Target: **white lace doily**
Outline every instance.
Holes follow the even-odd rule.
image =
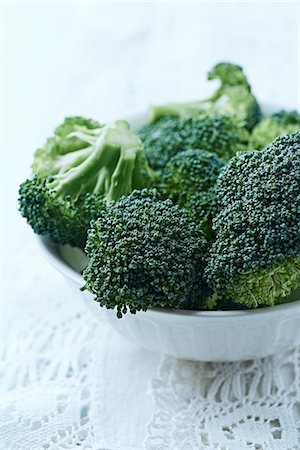
[[[93,449],[95,444],[93,425],[91,421],[91,395],[94,388],[95,355],[93,344],[96,338],[105,340],[105,330],[100,331],[95,320],[78,299],[71,297],[62,280],[52,270],[47,268],[35,255],[35,249],[23,242],[22,247],[17,248],[8,260],[5,272],[5,288],[3,347],[4,348],[2,382],[4,398],[1,414],[2,433],[1,438],[1,449],[12,450],[74,449],[78,446],[83,449]],[[27,262],[23,257],[27,249]]]
[[[40,256],[31,232],[25,223],[18,240],[9,246],[9,251],[5,256],[3,313],[1,381],[3,397],[0,403],[0,450],[74,450],[78,448],[85,450],[141,450],[146,433],[146,425],[151,417],[153,404],[147,389],[153,369],[154,374],[159,357],[140,349],[120,337],[104,323],[98,321],[80,298],[75,296],[59,274]]]
[[[4,275],[4,327],[3,331],[2,380],[3,399],[1,407],[1,450],[62,450],[79,448],[85,450],[211,450],[300,450],[300,349],[262,360],[241,363],[217,364],[180,361],[167,357],[160,357],[128,343],[118,336],[104,324],[100,324],[80,300],[70,293],[62,278],[39,257],[27,234],[15,246],[6,260]]]
[[[200,363],[179,361],[171,358],[163,358],[157,378],[153,380],[152,387],[157,407],[157,411],[148,427],[149,436],[145,446],[149,450],[169,450],[173,449],[196,450],[214,449],[225,450],[300,450],[300,378],[299,374],[300,350],[296,349],[285,354],[262,360],[237,363]]]

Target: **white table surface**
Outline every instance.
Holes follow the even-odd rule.
[[[55,305],[57,293],[68,298],[68,292],[60,278],[41,258],[35,246],[31,231],[17,211],[17,186],[29,175],[33,152],[51,133],[54,127],[68,115],[90,116],[101,121],[109,121],[142,110],[150,103],[206,97],[215,87],[206,81],[205,74],[213,64],[222,60],[228,60],[242,64],[259,100],[280,104],[284,108],[300,108],[299,35],[299,6],[295,3],[214,3],[126,3],[99,3],[45,4],[25,3],[1,5],[2,18],[3,82],[2,134],[3,160],[2,168],[3,282],[3,322],[6,326],[4,345],[6,367],[10,365],[15,367],[16,361],[26,350],[22,345],[22,336],[26,336],[26,321],[47,317],[51,303],[51,321],[55,320]],[[149,385],[157,375],[159,356],[142,350],[124,341],[109,330],[105,330],[106,348],[99,346],[100,358],[105,358],[105,384],[99,427],[102,431],[101,443],[81,448],[113,450],[139,450],[143,448],[148,423],[157,409],[157,405],[149,394]],[[37,285],[48,301],[39,301],[36,294],[31,294]],[[15,349],[10,352],[8,347],[12,335],[16,336]],[[68,308],[58,309],[59,321],[64,313],[69,320]],[[185,450],[184,446],[166,448],[172,450]],[[23,293],[31,307],[27,309]],[[9,382],[4,371],[4,385]],[[7,443],[1,449],[8,450]],[[47,401],[43,406],[47,412]]]

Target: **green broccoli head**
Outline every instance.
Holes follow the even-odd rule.
[[[20,196],[19,200],[21,213],[37,233],[50,236],[56,242],[80,246],[84,245],[87,229],[89,222],[107,202],[118,200],[121,196],[129,194],[133,189],[140,189],[150,184],[154,174],[148,165],[141,140],[131,131],[127,121],[116,121],[114,125],[102,127],[93,135],[86,130],[74,131],[67,135],[66,124],[72,126],[74,121],[69,120],[56,130],[56,145],[52,149],[50,160],[48,142],[44,148],[44,155],[40,149],[36,155],[36,161],[48,160],[48,164],[42,171],[38,169],[39,163],[32,165],[36,167],[35,178],[25,181],[20,188]],[[61,136],[63,147],[70,138],[74,143],[74,150],[63,153],[58,136]],[[79,149],[79,142],[83,144]]]
[[[214,216],[215,218],[219,210],[219,206],[217,201],[214,187],[212,187],[207,190],[200,191],[195,193],[188,198],[186,202],[183,206],[189,214],[192,220],[198,224],[202,230],[208,241],[212,241],[214,238],[213,225],[212,227]]]
[[[159,191],[166,197],[172,199],[173,202],[182,206],[192,195],[201,191],[206,191],[214,185],[222,168],[225,164],[225,160],[213,153],[196,149],[194,150],[187,150],[179,153],[170,159],[161,174]]]
[[[264,117],[260,123],[256,125],[252,132],[249,144],[250,149],[262,150],[264,148],[268,145],[278,137],[287,134],[291,134],[300,130],[300,114],[296,111],[280,111],[269,116]]]
[[[92,225],[88,235],[86,250],[89,259],[89,263],[83,274],[86,283],[83,289],[91,291],[100,305],[112,309],[116,307],[118,318],[128,310],[133,313],[152,307],[182,308],[186,305],[199,305],[206,294],[206,288],[202,279],[207,251],[207,243],[200,229],[179,206],[174,206],[170,200],[162,201],[156,190],[135,191],[129,196],[107,206],[106,210],[101,211],[98,218]]]
[[[145,146],[145,151],[150,165],[155,169],[162,169],[170,159],[178,153],[186,150],[197,149],[212,152],[224,159],[230,159],[236,152],[247,150],[249,135],[247,131],[239,127],[230,118],[222,116],[217,116],[213,117],[203,114],[197,117],[188,117],[184,118],[172,117],[165,117],[154,123],[144,125],[139,131],[138,134]]]
[[[165,198],[170,198],[175,203],[181,206],[187,210],[194,221],[199,224],[207,238],[210,239],[212,232],[212,219],[216,213],[217,208],[217,204],[214,191],[214,186],[221,170],[225,164],[225,160],[210,152],[198,150],[186,150],[175,155],[167,164],[162,172],[159,185],[159,190]]]
[[[185,103],[170,103],[166,105],[158,105],[150,108],[149,117],[151,122],[155,122],[162,117],[167,116],[185,117],[192,115],[197,115],[205,111],[209,114],[213,115],[218,114],[227,115],[235,119],[238,124],[250,131],[261,118],[261,111],[258,102],[252,93],[251,88],[241,67],[237,65],[229,63],[219,63],[208,72],[208,80],[218,80],[221,84],[209,99]]]
[[[206,270],[206,277],[211,288],[228,296],[238,303],[249,307],[270,306],[279,303],[294,290],[300,286],[300,131],[276,139],[264,152],[254,151],[236,156],[229,162],[220,175],[216,187],[217,199],[222,208],[214,221],[216,240],[212,245],[209,261]]]
[[[226,62],[222,62],[217,64],[208,72],[207,79],[210,80],[218,80],[221,86],[242,86],[249,90],[252,90],[246,76],[243,71],[242,67],[238,65]]]
[[[219,63],[209,72],[208,77],[209,80],[217,80],[220,82],[220,86],[211,97],[205,102],[207,107],[214,110],[215,109],[222,114],[234,117],[241,126],[246,128],[251,131],[256,124],[261,120],[261,110],[257,101],[252,93],[250,85],[241,67],[237,65],[229,63]]]
[[[85,193],[76,198],[70,196],[62,197],[58,197],[56,191],[50,188],[48,179],[40,179],[35,176],[21,184],[19,192],[20,213],[26,218],[28,223],[37,234],[50,236],[53,241],[62,244],[67,244],[81,248],[84,248],[87,235],[87,230],[91,221],[97,218],[99,213],[106,205],[102,194],[97,194]]]

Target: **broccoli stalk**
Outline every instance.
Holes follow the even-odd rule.
[[[61,136],[56,134],[50,143],[48,139],[43,154],[39,148],[34,165],[36,172],[32,180],[25,181],[20,187],[20,211],[36,233],[49,236],[55,241],[63,244],[68,243],[75,246],[84,247],[89,223],[98,216],[99,211],[104,208],[106,203],[117,200],[122,196],[127,195],[134,189],[139,189],[149,185],[155,175],[148,165],[141,141],[131,130],[127,122],[118,120],[111,126],[97,128],[97,133],[91,133],[87,130],[75,130]],[[68,138],[74,143],[76,150],[64,152]],[[45,176],[45,168],[40,171],[42,159],[48,160],[48,176]],[[51,165],[48,159],[51,154]],[[71,119],[67,119],[68,126]],[[83,149],[79,146],[81,141]]]
[[[108,201],[118,200],[121,196],[129,194],[135,188],[140,188],[144,186],[145,179],[144,176],[152,176],[150,168],[148,167],[146,159],[140,139],[132,133],[128,123],[124,121],[116,121],[113,127],[104,127],[98,137],[85,136],[84,134],[74,132],[69,137],[76,137],[89,142],[90,146],[82,150],[78,150],[63,156],[57,161],[56,166],[59,170],[57,175],[48,183],[50,189],[54,189],[58,196],[64,197],[68,195],[74,198],[85,192],[102,193]]]
[[[252,93],[251,88],[241,67],[230,63],[218,63],[208,74],[208,80],[217,80],[221,83],[216,91],[208,99],[183,103],[171,103],[164,105],[160,105],[152,106],[149,111],[149,118],[150,122],[155,122],[165,116],[171,116],[184,117],[192,115],[197,115],[204,111],[213,115],[217,113],[227,115],[234,117],[239,125],[251,130],[261,117],[261,110],[255,98]]]
[[[85,159],[89,152],[87,148],[93,141],[92,137],[97,137],[102,131],[103,125],[96,121],[78,116],[66,117],[64,122],[55,129],[53,136],[49,138],[43,146],[35,151],[32,166],[33,175],[34,174],[41,178],[47,177],[51,175],[56,175],[61,167],[68,166],[70,157],[70,153],[77,151],[78,164]],[[71,161],[73,166],[77,164],[74,157],[71,154]],[[62,155],[66,155],[64,159]]]

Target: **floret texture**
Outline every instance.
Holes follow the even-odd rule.
[[[128,310],[133,313],[152,307],[180,308],[186,304],[199,306],[205,294],[205,289],[202,278],[207,250],[207,243],[202,232],[185,211],[168,200],[162,201],[156,190],[145,190],[137,191],[115,203],[108,205],[107,209],[101,212],[89,231],[86,249],[89,260],[88,267],[84,270],[85,289],[91,290],[100,305],[116,309],[119,318]]]
[[[300,132],[278,138],[264,152],[254,151],[239,155],[232,159],[221,173],[217,185],[217,199],[222,208],[214,221],[214,227],[217,237],[212,246],[206,273],[209,285],[218,292],[225,292],[236,301],[245,304],[249,307],[268,306],[281,302],[284,297],[300,286],[299,260],[300,248]]]
[[[171,117],[163,117],[157,122],[144,125],[139,131],[138,134],[145,146],[145,151],[150,165],[155,169],[162,169],[171,158],[181,151],[196,149],[212,152],[225,159],[229,159],[239,151],[247,150],[249,137],[248,133],[239,127],[229,118],[221,116],[216,116],[202,115],[196,118],[194,117],[185,118]]]

